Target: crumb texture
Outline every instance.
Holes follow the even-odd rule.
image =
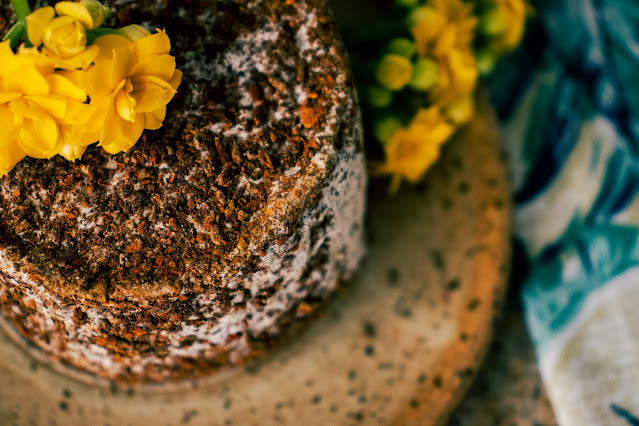
[[[18,330],[55,359],[112,380],[151,381],[189,377],[206,370],[239,363],[264,351],[275,337],[314,311],[317,304],[353,273],[363,254],[362,226],[366,180],[357,105],[346,58],[329,11],[323,1],[172,1],[118,1],[107,2],[113,9],[112,26],[137,23],[166,29],[172,41],[172,52],[185,77],[169,108],[165,125],[158,131],[148,131],[130,152],[109,156],[92,145],[80,161],[26,159],[0,182],[0,311]],[[7,4],[0,5],[0,17],[9,24],[13,19]]]

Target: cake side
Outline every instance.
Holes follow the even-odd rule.
[[[231,300],[225,299],[225,295],[213,292],[194,295],[185,293],[172,300],[161,303],[114,302],[101,304],[85,299],[61,300],[26,274],[17,270],[0,252],[0,267],[4,272],[0,277],[0,308],[2,315],[50,357],[76,368],[110,380],[130,382],[158,382],[170,379],[183,379],[201,375],[216,369],[238,364],[259,355],[293,323],[305,319],[342,281],[351,277],[364,254],[362,218],[364,213],[366,180],[363,153],[351,149],[342,151],[332,179],[321,191],[321,200],[305,212],[295,233],[282,243],[276,242],[269,247],[256,272],[247,276],[235,275],[227,286],[235,292]]]

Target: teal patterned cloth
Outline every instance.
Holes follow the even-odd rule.
[[[639,425],[639,0],[548,0],[534,2],[537,18],[530,26],[524,45],[499,70],[490,83],[506,137],[515,191],[515,275],[520,286],[526,321],[537,351],[541,373],[560,425]]]

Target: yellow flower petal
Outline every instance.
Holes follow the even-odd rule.
[[[8,174],[15,166],[19,162],[26,157],[26,153],[15,143],[7,144],[5,147],[0,141],[0,178]]]
[[[166,115],[166,107],[161,107],[149,113],[144,113],[144,126],[146,129],[155,130],[159,129],[162,125]]]
[[[182,71],[176,69],[174,73],[169,82],[169,83],[176,91],[180,84],[182,79],[183,75]]]
[[[127,49],[118,49],[113,51],[113,62],[111,70],[111,81],[117,85],[123,80],[127,80],[130,74],[131,70],[135,64],[135,57],[131,50]]]
[[[86,48],[82,53],[68,58],[61,58],[57,56],[47,48],[43,48],[43,52],[53,60],[56,68],[67,70],[80,69],[84,69],[91,65],[99,53],[99,46],[91,45]]]
[[[138,59],[140,60],[148,56],[168,54],[170,51],[170,42],[169,38],[164,31],[161,30],[156,33],[135,41],[133,48]]]
[[[11,111],[14,115],[14,122],[18,125],[23,118],[30,119],[39,121],[44,120],[47,115],[45,111],[36,104],[27,100],[23,96],[10,102],[9,104]]]
[[[166,81],[170,80],[175,70],[175,59],[173,56],[166,54],[160,55],[148,56],[141,59],[134,66],[130,74],[131,77],[144,76],[153,76]]]
[[[68,16],[75,19],[83,24],[86,29],[93,29],[100,25],[93,27],[93,18],[85,6],[79,3],[68,1],[63,1],[55,4],[55,10],[59,16]]]
[[[6,75],[10,75],[14,70],[15,65],[14,54],[10,46],[10,41],[8,40],[0,43],[0,64],[4,64],[0,69],[0,76]]]
[[[110,13],[109,8],[103,5],[97,0],[83,0],[79,3],[68,1],[63,1],[56,4],[55,9],[58,14],[72,17],[81,22],[85,28],[90,30],[99,27]]]
[[[69,110],[68,115],[70,122],[65,125],[60,126],[61,137],[64,145],[81,146],[86,146],[98,141],[100,137],[102,128],[103,118],[99,113],[98,109],[87,104],[71,104]]]
[[[120,35],[114,34],[110,34],[102,36],[95,39],[92,45],[100,46],[100,53],[96,59],[96,61],[109,61],[112,59],[113,51],[120,49],[127,49],[133,45],[131,41],[124,37]]]
[[[140,137],[144,129],[143,120],[137,120],[134,122],[130,122],[118,119],[119,115],[111,113],[107,115],[106,122],[112,123],[112,125],[104,127],[99,146],[102,146],[108,153],[113,154],[129,150],[137,141]],[[112,117],[111,121],[108,117]]]
[[[115,91],[115,96],[114,101],[116,110],[119,116],[124,120],[132,122],[135,120],[135,110],[136,100],[130,96],[133,89],[133,85],[129,79],[123,81],[120,89]]]
[[[55,16],[55,11],[53,7],[48,6],[37,9],[26,17],[27,29],[27,36],[32,45],[36,47],[42,45],[42,38],[45,28]]]
[[[0,104],[5,104],[11,101],[11,100],[19,98],[23,96],[22,93],[14,92],[0,92]]]
[[[62,146],[58,126],[52,118],[46,114],[40,114],[39,120],[27,118],[21,120],[19,135],[19,146],[30,156],[36,158],[50,158],[56,154]]]
[[[146,113],[151,112],[167,104],[173,97],[176,92],[170,84],[156,77],[150,76],[145,76],[132,79],[134,90],[131,95],[136,101],[135,112]]]
[[[86,146],[73,146],[66,144],[68,145],[63,145],[59,153],[63,157],[70,161],[74,161],[81,158],[87,148]]]
[[[62,118],[66,115],[67,109],[67,104],[64,99],[59,97],[49,96],[25,96],[24,99],[32,102],[37,105],[49,115],[56,118]]]
[[[19,69],[27,67],[34,67],[37,71],[43,75],[46,75],[54,72],[55,68],[54,62],[48,57],[40,52],[39,48],[32,47],[28,48],[23,44],[19,46],[18,51],[13,60],[16,68],[10,73],[20,73]]]
[[[0,123],[3,123],[3,130],[0,134],[0,177],[5,175],[20,161],[27,155],[19,146],[17,142],[17,129],[13,124],[13,115],[8,105],[4,104],[0,106]]]
[[[4,82],[4,89],[8,92],[18,92],[28,95],[41,96],[45,96],[49,94],[49,87],[46,80],[38,70],[35,67],[31,66],[20,70],[20,72],[3,78]]]
[[[49,85],[51,94],[65,97],[81,103],[85,102],[87,98],[87,91],[73,83],[73,82],[59,73],[48,76],[46,79]]]

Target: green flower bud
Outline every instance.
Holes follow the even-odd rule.
[[[377,86],[373,86],[375,87],[370,87],[367,91],[367,99],[370,104],[375,107],[382,108],[388,106],[392,101],[393,96],[392,92],[385,88]]]
[[[395,132],[403,127],[402,123],[397,117],[393,116],[387,116],[377,120],[374,124],[374,135],[376,139],[384,145],[388,143],[391,139]]]
[[[417,90],[426,91],[430,89],[436,85],[439,79],[439,67],[437,63],[428,59],[419,59],[414,66],[410,84],[411,87]]]
[[[422,6],[413,10],[409,15],[407,19],[408,26],[411,28],[417,23],[425,19],[432,19],[433,15],[439,14],[431,7],[426,6]]]
[[[478,28],[480,32],[488,36],[492,37],[497,36],[504,33],[508,29],[508,24],[505,19],[502,13],[497,9],[490,9],[482,14],[479,18],[479,23]]]
[[[401,89],[409,83],[412,73],[412,65],[410,61],[404,57],[394,54],[386,54],[381,60],[377,67],[376,76],[377,80],[385,87],[391,90],[396,91]]]
[[[388,48],[389,53],[396,54],[405,57],[409,59],[414,55],[416,51],[416,47],[414,42],[407,38],[395,38],[389,43]]]
[[[408,8],[410,8],[415,7],[418,3],[419,5],[420,0],[395,0],[395,3],[400,6]]]
[[[117,30],[117,33],[121,35],[134,42],[139,39],[147,36],[151,34],[147,29],[139,25],[136,24],[132,24],[121,28]]]

